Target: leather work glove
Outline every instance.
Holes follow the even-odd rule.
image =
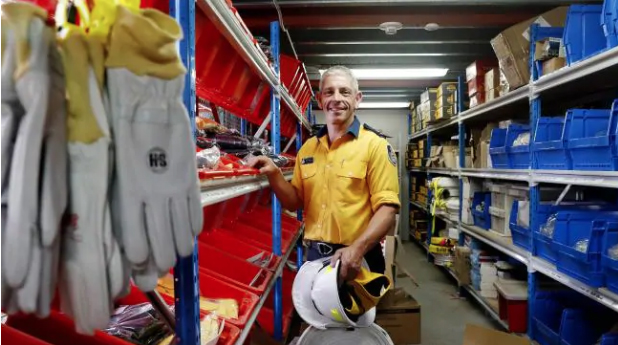
[[[115,154],[114,207],[118,212],[112,215],[120,226],[124,251],[134,269],[153,271],[147,267],[151,255],[159,273],[166,273],[175,265],[177,255],[183,257],[192,254],[194,238],[202,229],[202,214],[194,148],[188,115],[181,98],[186,71],[180,62],[176,48],[177,41],[181,39],[181,29],[172,18],[156,10],[148,9],[134,13],[119,5],[110,37],[109,52],[106,62]],[[153,284],[137,284],[143,290],[149,291],[154,289]]]
[[[61,262],[61,273],[60,290],[63,312],[72,316],[75,320],[77,332],[85,334],[93,334],[95,329],[101,329],[107,326],[113,307],[113,299],[120,294],[124,287],[122,260],[120,249],[112,231],[112,227],[108,194],[109,189],[110,153],[111,138],[105,108],[103,103],[102,86],[102,65],[96,65],[96,61],[102,61],[102,57],[92,54],[102,54],[102,49],[96,49],[100,42],[86,36],[82,29],[69,25],[60,41],[67,80],[69,101],[68,122],[68,147],[70,163],[69,179],[70,187],[70,222],[63,236],[63,250]]]
[[[44,10],[33,5],[22,3],[2,4],[2,17],[3,35],[8,38],[8,45],[3,45],[3,83],[5,79],[5,66],[12,75],[14,89],[7,95],[3,92],[2,99],[3,135],[8,132],[10,137],[10,129],[17,125],[17,133],[10,160],[10,169],[7,179],[2,178],[8,190],[3,190],[3,201],[7,205],[2,254],[2,262],[3,282],[14,288],[20,288],[24,283],[32,262],[32,245],[39,237],[39,185],[41,154],[47,112],[50,80],[48,58],[50,43],[50,29],[44,25],[47,15]],[[10,118],[5,132],[5,115]],[[10,150],[3,141],[3,153]],[[7,103],[13,112],[5,112]],[[40,219],[41,223],[45,223],[46,219]],[[4,175],[6,167],[2,165]]]
[[[32,225],[34,231],[21,234],[31,243],[29,250],[23,254],[29,262],[24,281],[13,289],[7,289],[7,284],[11,285],[12,281],[3,275],[3,291],[8,293],[3,298],[3,306],[9,304],[8,309],[14,312],[18,310],[27,313],[36,312],[41,318],[49,315],[51,302],[55,292],[58,258],[60,247],[58,237],[61,220],[65,210],[67,199],[65,134],[64,77],[58,54],[53,41],[53,29],[44,26],[47,15],[40,8],[24,3],[3,5],[3,35],[8,33],[3,39],[8,39],[8,44],[3,45],[3,91],[9,91],[3,93],[3,152],[9,159],[3,161],[3,222],[10,221],[12,214],[7,212],[15,207],[11,196],[14,189],[23,190],[20,184],[29,184],[28,190],[34,188],[36,205],[30,207],[39,209]],[[23,122],[15,126],[19,120],[30,115],[25,113],[25,105],[31,101],[27,96],[39,92],[46,94],[47,104],[39,103],[41,113],[37,107],[36,117],[40,115],[43,125],[43,146],[39,148],[40,166],[40,177],[33,182],[28,180],[16,180],[12,178],[14,173],[8,174],[8,168],[13,159],[17,162],[23,162],[33,158],[18,156],[35,149],[26,147],[24,151],[12,153],[11,141],[5,142],[4,137],[14,139],[14,134],[10,132],[18,128],[20,137],[16,140],[21,140]],[[24,86],[29,92],[23,96],[19,89],[21,75],[29,73],[33,62],[48,64],[38,66],[31,73],[46,75],[37,80],[42,83]],[[3,227],[3,249],[14,249],[14,228],[7,222]],[[32,59],[19,50],[34,44],[39,46],[35,51],[48,55],[47,58],[39,57]],[[15,261],[13,256],[3,268],[3,272],[13,273],[12,266]],[[38,120],[31,122],[30,130],[40,125]],[[13,100],[8,102],[9,106],[5,107],[4,95]],[[18,165],[13,162],[11,169],[18,169]],[[10,124],[5,127],[4,119]],[[28,37],[38,37],[34,41]],[[28,61],[24,66],[20,61]]]

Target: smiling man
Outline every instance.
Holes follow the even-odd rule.
[[[306,142],[298,153],[292,182],[288,183],[273,162],[265,157],[259,157],[250,163],[268,176],[271,187],[285,208],[290,210],[305,209],[305,230],[304,241],[308,248],[307,260],[311,261],[333,255],[333,264],[341,259],[341,277],[347,280],[353,279],[358,272],[364,257],[373,273],[385,273],[385,263],[379,243],[395,224],[395,217],[400,207],[396,157],[393,149],[382,135],[365,124],[362,125],[354,113],[362,99],[357,80],[348,68],[335,65],[322,74],[317,100],[326,117],[326,126]]]

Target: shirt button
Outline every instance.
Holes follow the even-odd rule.
[[[349,176],[351,177],[352,176],[352,172],[349,172],[348,175]]]
[[[331,165],[329,164],[326,166],[329,170],[331,167]]]
[[[325,209],[326,207],[326,205],[324,204],[322,204],[322,208]]]
[[[303,177],[307,177],[307,174],[304,174]]]
[[[317,228],[321,228],[321,227],[320,223],[318,226],[317,224]]]

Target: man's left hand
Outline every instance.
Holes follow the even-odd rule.
[[[359,272],[361,268],[362,262],[364,255],[363,251],[359,247],[355,245],[351,245],[351,246],[340,249],[336,251],[331,260],[331,266],[335,267],[337,260],[341,260],[340,267],[340,275],[343,280],[347,281],[355,279]]]

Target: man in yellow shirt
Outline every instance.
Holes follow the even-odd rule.
[[[308,246],[307,259],[311,261],[333,255],[333,263],[341,259],[341,274],[344,279],[353,279],[360,269],[364,257],[371,270],[378,273],[385,273],[385,263],[379,243],[395,224],[395,218],[400,206],[396,156],[393,149],[382,135],[367,125],[362,125],[354,113],[362,99],[356,78],[348,68],[335,65],[322,74],[317,100],[326,117],[326,126],[303,144],[297,156],[293,179],[289,184],[278,169],[268,157],[259,157],[250,163],[268,176],[271,187],[284,207],[289,210],[305,209],[305,230],[304,239]]]

